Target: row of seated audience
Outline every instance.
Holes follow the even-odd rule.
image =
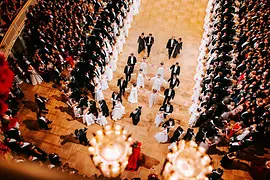
[[[1,7],[0,16],[0,43],[1,41],[9,27],[16,16],[27,1],[28,0],[4,0],[0,2],[0,9]]]
[[[229,0],[212,0],[208,2],[207,13],[205,20],[204,31],[198,62],[197,72],[194,78],[196,82],[192,98],[193,104],[189,109],[191,116],[188,124],[192,127],[200,127],[195,139],[197,143],[206,148],[208,154],[217,154],[217,146],[229,145],[229,152],[225,154],[221,163],[222,167],[228,168],[227,163],[223,162],[234,162],[223,160],[228,159],[241,158],[237,155],[254,145],[259,149],[259,147],[269,147],[270,138],[269,113],[270,109],[269,100],[270,81],[269,64],[270,64],[269,57],[269,20],[270,10],[266,0],[239,0],[235,1]],[[268,171],[264,159],[262,165],[265,173],[251,174],[254,179],[264,179],[269,176],[269,160],[268,163]]]

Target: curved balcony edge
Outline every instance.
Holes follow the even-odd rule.
[[[37,3],[39,1],[37,0],[28,0],[24,5],[20,11],[11,24],[1,42],[0,47],[0,51],[1,51],[6,55],[4,56],[8,57],[13,46],[18,37],[21,33],[23,29],[25,24],[26,15],[29,6]]]

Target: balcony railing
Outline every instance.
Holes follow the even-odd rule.
[[[24,28],[27,11],[29,6],[34,4],[39,0],[28,0],[22,8],[16,17],[13,21],[6,33],[1,42],[0,49],[1,47],[0,51],[1,51],[8,57],[11,50],[16,40]]]

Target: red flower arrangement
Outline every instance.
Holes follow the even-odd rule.
[[[13,80],[14,76],[14,74],[10,69],[7,61],[5,56],[1,51],[0,53],[0,116],[1,116],[5,113],[8,108],[8,106],[5,102],[5,101],[8,97],[9,92],[12,85]]]

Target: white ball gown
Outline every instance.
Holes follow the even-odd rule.
[[[149,108],[153,108],[151,107],[156,103],[156,99],[157,93],[154,93],[152,92],[149,97]]]
[[[83,123],[84,123],[88,126],[93,125],[91,124],[95,124],[96,117],[91,113],[90,114],[86,113],[82,115],[83,119]]]
[[[140,67],[141,70],[142,68],[142,73],[145,75],[147,75],[147,68],[148,66],[146,62],[141,62]]]
[[[95,89],[95,100],[97,101],[104,100],[104,96],[102,90],[102,89],[99,84]]]
[[[120,101],[117,101],[112,112],[112,119],[116,121],[116,120],[120,120],[125,112],[125,108]]]
[[[132,86],[132,88],[130,94],[128,98],[128,101],[131,103],[138,103],[138,90],[137,86]]]
[[[153,84],[152,89],[157,89],[155,90],[160,91],[160,89],[162,85],[162,84],[164,81],[164,79],[160,78],[156,76],[157,77],[154,77],[150,80],[154,81]]]
[[[164,79],[164,67],[162,66],[163,67],[159,67],[157,71],[156,75],[160,74],[161,78]]]
[[[160,123],[163,122],[164,122],[164,112],[160,111],[156,114],[155,123],[157,128],[158,126],[159,128]]]
[[[160,143],[164,143],[168,141],[168,133],[166,128],[164,129],[160,132],[155,135],[155,139]]]
[[[102,115],[102,111],[101,114],[100,112],[96,120],[96,123],[101,126],[104,126],[108,124],[108,121],[107,121],[105,116]]]
[[[37,72],[34,68],[29,68],[28,71],[30,74],[30,80],[33,86],[34,85],[41,84],[43,80],[43,79]]]
[[[107,65],[106,67],[105,74],[107,78],[108,81],[111,81],[113,78],[113,71],[111,65]]]
[[[144,88],[144,75],[140,72],[139,71],[137,78],[137,86],[140,87]]]
[[[101,81],[101,89],[103,90],[107,90],[109,88],[106,75],[103,75]]]
[[[81,108],[80,108],[75,107],[78,105],[74,105],[73,107],[74,117],[76,118],[80,118],[81,116]]]

